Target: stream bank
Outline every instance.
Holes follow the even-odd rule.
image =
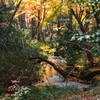
[[[63,77],[50,65],[43,62],[41,64],[44,69],[45,67],[45,71],[44,78],[41,80],[43,80],[41,83],[41,81],[31,85],[36,87],[43,86],[49,86],[47,85],[51,86],[54,85],[60,87],[73,86],[73,85],[79,88],[88,88],[93,85],[90,84],[82,83],[74,81],[65,81]],[[65,67],[70,67],[66,65],[68,64],[67,63],[64,59],[64,58],[56,56],[52,56],[47,59],[49,60],[56,64],[58,68],[59,66],[61,68],[62,67],[63,69],[63,65]]]

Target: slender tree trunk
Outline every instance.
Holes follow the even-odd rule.
[[[87,42],[85,38],[84,41],[85,42],[84,45],[86,49],[86,52],[88,60],[91,65],[89,66],[93,66],[93,63],[94,59],[93,58],[90,50]]]
[[[71,29],[72,29],[72,13],[70,11],[69,15],[69,19],[68,28]]]
[[[32,38],[35,38],[36,28],[36,21],[33,17],[31,20],[31,24],[32,32],[31,34]]]
[[[53,35],[53,24],[51,26],[52,28],[51,33],[50,40],[52,43]]]
[[[46,8],[45,10],[45,4],[44,6],[43,17],[42,22],[43,24],[45,17],[45,12]],[[43,42],[46,43],[44,36],[44,34],[42,30],[41,34]],[[44,25],[41,25],[41,31],[43,26]],[[41,5],[41,10],[42,8],[42,3]]]
[[[23,28],[26,29],[27,28],[26,25],[25,14],[25,12],[22,16],[22,20]]]
[[[59,16],[58,14],[57,22],[57,26],[58,30],[57,34],[60,35],[61,31],[61,10]],[[63,2],[63,0],[61,0],[61,5]]]
[[[18,16],[19,24],[21,29],[26,29],[26,23],[25,18],[25,14],[20,15]]]
[[[41,16],[41,12],[42,11],[38,10],[38,20],[37,33],[37,40],[40,41],[41,41],[41,38],[40,27]]]
[[[60,25],[60,21],[61,13],[58,17],[57,27],[58,29],[58,33],[57,31],[58,35],[60,35],[61,29]]]

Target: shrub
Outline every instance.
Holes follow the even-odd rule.
[[[36,64],[37,61],[36,60],[32,61],[29,61],[26,54],[22,51],[12,51],[6,52],[2,51],[0,57],[0,83],[4,82],[3,83],[4,88],[5,87],[9,87],[7,86],[11,85],[11,80],[15,80],[19,78],[20,80],[24,80],[23,77],[23,76],[27,76],[27,77],[26,81],[27,80],[26,84],[27,83],[28,85],[30,81],[28,81],[27,79],[28,79],[34,80],[35,81],[39,79],[40,77],[39,78],[39,73],[38,73],[40,69],[41,68],[37,65],[39,64]],[[23,81],[22,83],[24,84]]]

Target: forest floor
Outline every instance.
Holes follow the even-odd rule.
[[[82,89],[78,89],[74,87],[61,88],[55,87],[44,87],[34,88],[36,87],[25,88],[19,91],[14,94],[6,94],[4,95],[6,96],[1,99],[0,100],[100,100],[100,88],[99,86],[97,87],[92,87],[86,90]]]

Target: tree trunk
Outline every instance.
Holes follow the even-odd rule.
[[[32,36],[31,34],[32,38],[35,38],[36,28],[36,20],[32,18],[31,21],[32,34]]]
[[[57,19],[57,26],[58,30],[57,34],[60,35],[61,30],[60,27],[61,29],[60,24],[60,20],[61,14],[60,14]]]
[[[88,60],[90,64],[90,67],[93,67],[93,62],[94,62],[90,49],[89,49],[87,41],[84,39],[84,43],[85,41],[84,45],[86,49],[86,52]]]
[[[41,13],[39,9],[38,12],[38,20],[37,33],[37,40],[40,41],[41,41],[41,36],[40,29],[40,25],[41,17],[40,19]]]
[[[93,12],[96,12],[96,14],[94,16],[96,20],[98,30],[99,28],[100,30],[100,10],[96,11],[95,11],[95,7],[93,6],[92,5]]]
[[[44,20],[45,18],[45,12],[46,8],[45,10],[45,4],[44,6],[43,17],[41,27],[41,31],[42,29]],[[41,33],[41,34],[43,42],[44,43],[46,44],[45,37],[43,31]],[[42,8],[42,2],[41,4],[41,10]]]
[[[90,67],[93,67],[93,60],[94,62],[93,57],[89,48],[88,43],[86,39],[84,39],[84,46],[86,50],[85,49],[87,57],[87,58],[90,64]],[[70,9],[72,13],[76,19],[78,23],[83,34],[86,34],[86,30],[84,26],[83,25],[82,21],[81,20],[82,16],[79,16],[76,12],[76,15],[74,11],[71,7]],[[81,11],[80,11],[80,12],[84,13]]]
[[[26,29],[26,23],[25,18],[25,14],[21,14],[23,15],[19,15],[18,18],[21,30],[22,29]]]
[[[72,19],[72,13],[70,11],[69,16],[68,27],[68,29],[72,29],[72,21],[73,17]]]

